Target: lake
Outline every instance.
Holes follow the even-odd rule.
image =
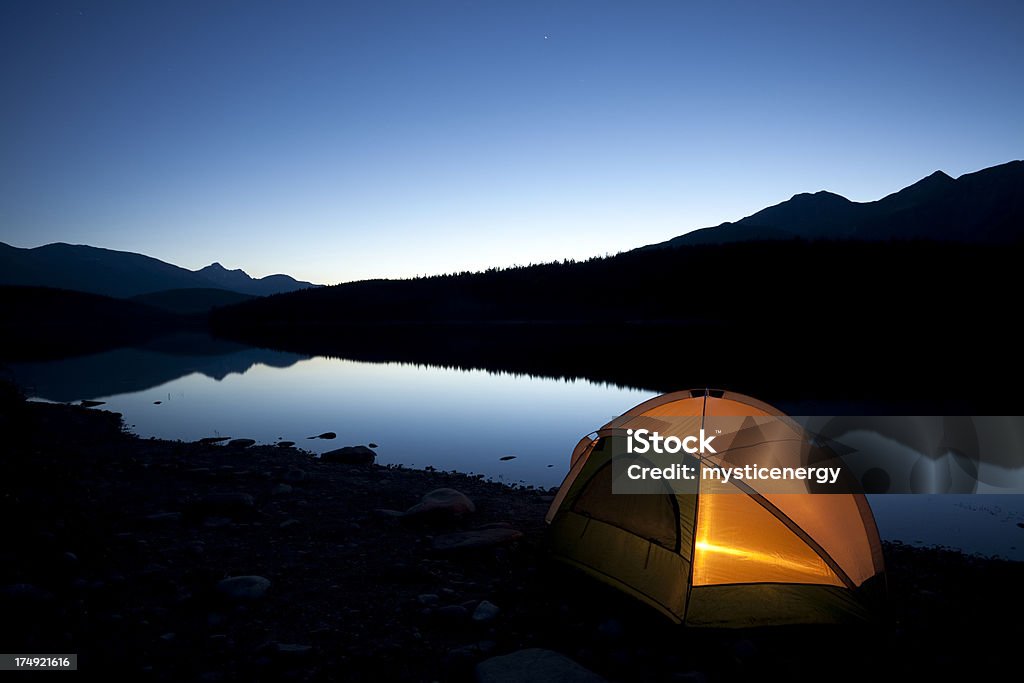
[[[129,429],[140,436],[191,441],[206,437],[252,438],[261,443],[295,441],[299,447],[319,453],[346,445],[377,443],[378,463],[481,474],[504,483],[546,487],[558,486],[568,469],[570,453],[581,437],[657,392],[593,382],[399,363],[373,363],[264,350],[205,338],[183,339],[55,361],[15,364],[14,377],[33,399],[68,402],[87,399],[106,402],[102,408],[122,413]],[[919,545],[945,545],[976,553],[1024,559],[1024,495],[877,495],[869,497],[883,538]],[[307,438],[334,431],[336,439]]]

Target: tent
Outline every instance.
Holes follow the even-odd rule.
[[[860,493],[818,493],[814,481],[773,482],[771,487],[751,481],[729,481],[700,478],[690,493],[665,486],[659,494],[612,493],[617,474],[612,462],[624,451],[616,446],[630,429],[658,427],[662,433],[695,433],[702,428],[716,434],[716,453],[699,456],[700,468],[732,467],[752,462],[798,466],[819,462],[841,463],[834,453],[773,407],[737,393],[699,389],[668,394],[644,402],[580,441],[571,457],[570,470],[548,510],[548,545],[552,556],[652,606],[676,622],[703,627],[738,627],[787,624],[863,622],[871,618],[870,600],[884,588],[884,566],[877,528],[865,496]]]

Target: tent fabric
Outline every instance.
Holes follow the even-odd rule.
[[[695,626],[731,627],[801,623],[833,623],[868,619],[866,597],[884,574],[880,540],[867,500],[862,494],[814,493],[814,483],[793,480],[782,492],[759,492],[750,483],[701,478],[697,493],[677,493],[666,484],[664,494],[613,494],[612,442],[628,428],[644,428],[681,436],[715,428],[717,453],[702,457],[701,468],[754,464],[795,467],[815,465],[843,466],[834,454],[807,438],[800,426],[767,404],[733,392],[694,390],[660,396],[640,404],[580,441],[571,455],[569,471],[548,512],[550,553],[556,558],[652,606],[675,621]]]

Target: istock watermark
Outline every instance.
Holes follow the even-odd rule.
[[[612,493],[696,493],[700,492],[780,494],[793,493],[929,493],[1024,493],[1024,416],[790,416],[757,414],[716,416],[670,415],[623,416],[599,432],[594,443],[611,450]]]

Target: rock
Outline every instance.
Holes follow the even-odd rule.
[[[153,525],[169,525],[181,522],[183,516],[181,512],[162,512],[148,515],[144,518],[146,522]]]
[[[326,452],[321,455],[321,459],[326,462],[333,462],[354,465],[373,464],[376,454],[370,449],[365,446],[360,445],[358,446],[349,446]]]
[[[427,606],[434,606],[439,604],[440,600],[439,596],[435,594],[422,594],[417,596],[417,602],[422,605]]]
[[[507,455],[499,458],[500,461],[507,461],[512,460],[517,458],[517,456],[513,455]]]
[[[335,439],[337,435],[333,432],[325,432],[315,436],[308,437],[308,439]]]
[[[405,513],[396,510],[388,509],[374,509],[373,514],[379,517],[386,518],[398,518],[403,517]]]
[[[246,448],[252,446],[257,442],[255,440],[247,438],[231,439],[226,445],[227,447],[236,448]]]
[[[437,551],[453,551],[489,547],[514,541],[522,537],[522,533],[514,529],[499,528],[470,531],[447,534],[434,537],[432,544],[433,549]]]
[[[440,515],[454,517],[460,517],[475,512],[476,508],[474,503],[464,494],[454,489],[448,488],[440,488],[429,492],[424,495],[419,503],[406,510],[405,516],[434,515]]]
[[[372,442],[371,441],[368,445],[369,448],[373,449],[378,448],[378,445],[376,443]]]
[[[294,446],[296,442],[292,441],[281,441],[277,443],[277,447],[282,448],[290,448]]]
[[[198,443],[208,445],[228,441],[231,437],[224,436],[226,437],[208,437],[200,439]]]
[[[499,521],[485,524],[474,527],[474,530],[480,530],[500,528],[509,529],[513,529],[512,523],[503,521]]]
[[[603,683],[605,679],[578,664],[574,661],[556,652],[539,648],[529,648],[501,656],[490,658],[478,664],[475,669],[476,680],[480,683],[517,683],[521,681],[531,681],[531,683]]]
[[[285,481],[293,483],[304,481],[307,479],[307,473],[300,469],[294,468],[287,471],[284,476]]]
[[[500,608],[487,600],[482,600],[472,614],[472,620],[477,623],[489,623],[495,620],[498,616],[500,612]]]
[[[272,647],[274,653],[282,657],[299,658],[309,655],[313,652],[313,647],[309,645],[286,643],[275,643]]]
[[[169,642],[173,641],[176,637],[176,633],[172,632],[167,632],[160,636],[159,639],[164,642]]]
[[[279,483],[272,488],[270,492],[271,496],[285,496],[291,494],[294,490],[292,486],[283,483]]]
[[[271,581],[264,577],[255,575],[233,577],[222,580],[217,584],[217,591],[226,598],[235,601],[253,601],[262,598],[271,585]]]
[[[279,524],[279,529],[287,529],[302,524],[298,519],[290,518]]]
[[[163,402],[158,400],[153,402],[154,405],[159,405]]]
[[[79,405],[88,408],[103,405],[106,403],[104,401],[82,400]]]
[[[215,515],[236,518],[251,514],[254,510],[255,506],[253,497],[249,494],[238,492],[225,492],[208,494],[190,504],[190,509],[199,514],[211,516]]]

